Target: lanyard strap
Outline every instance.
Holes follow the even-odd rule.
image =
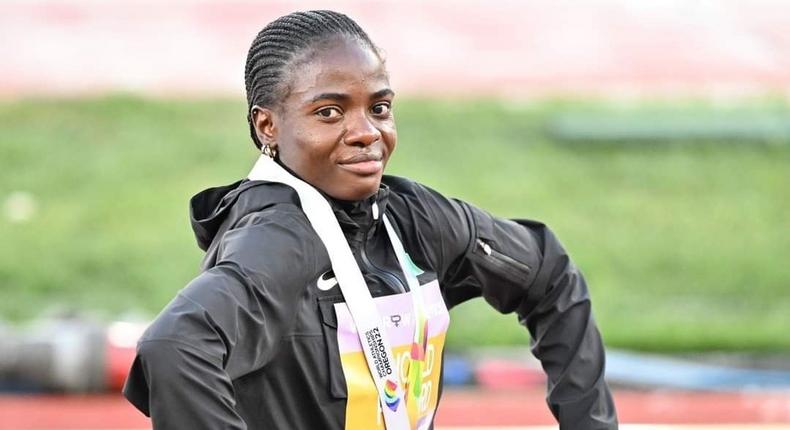
[[[404,249],[389,219],[384,214],[383,221],[400,266],[407,280],[414,310],[415,327],[411,349],[407,383],[407,398],[418,399],[422,394],[422,376],[428,339],[428,324],[418,280],[412,269],[414,265],[410,258]]]
[[[299,196],[302,209],[327,250],[333,271],[338,282],[358,333],[367,364],[376,386],[387,430],[405,430],[410,428],[407,408],[404,400],[404,391],[399,382],[398,371],[393,359],[392,350],[385,327],[381,323],[381,318],[362,274],[329,203],[315,188],[292,175],[267,156],[261,155],[248,176],[249,180],[263,180],[285,184],[293,188]],[[391,241],[397,241],[397,236],[390,236]]]

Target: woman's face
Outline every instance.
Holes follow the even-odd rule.
[[[261,127],[261,114],[256,115],[256,125],[259,135],[264,134],[262,141],[276,146],[281,161],[304,180],[332,197],[343,200],[362,200],[377,192],[385,166],[396,145],[396,131],[392,108],[394,94],[389,85],[388,75],[380,57],[368,47],[348,37],[337,37],[316,50],[306,61],[298,62],[292,70],[286,96],[280,105],[272,111],[265,110],[271,117],[270,127]]]

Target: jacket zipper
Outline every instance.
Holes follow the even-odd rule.
[[[396,276],[391,273],[380,268],[374,264],[367,254],[366,248],[372,231],[373,221],[368,226],[364,236],[364,240],[360,248],[360,257],[365,267],[368,271],[377,275],[391,288],[392,288],[399,293],[403,293],[407,292],[407,289],[403,282]],[[377,203],[374,201],[372,210],[374,221],[378,220],[379,214],[379,209]]]
[[[478,238],[477,241],[478,248],[486,255],[493,264],[505,271],[509,272],[517,277],[529,275],[531,273],[531,269],[527,265],[516,260],[509,256],[499,252],[491,247],[491,246]]]

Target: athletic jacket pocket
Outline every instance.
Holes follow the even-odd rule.
[[[335,303],[342,301],[342,296],[332,297],[323,297],[318,300],[322,321],[322,330],[326,348],[329,380],[328,382],[330,395],[334,398],[341,399],[347,398],[347,391],[345,378],[343,373],[337,335],[337,319],[334,307]]]
[[[532,267],[525,262],[535,260],[535,251],[531,249],[529,237],[522,227],[512,221],[494,218],[481,210],[471,210],[475,228],[472,246],[468,253],[468,262],[467,271],[478,281],[484,298],[495,308],[501,312],[508,313],[516,309],[524,298],[531,281]]]
[[[476,247],[475,252],[483,254],[482,259],[487,261],[487,264],[497,268],[507,277],[513,280],[526,280],[532,270],[525,264],[518,261],[511,257],[496,250],[488,243],[479,237],[476,241]]]

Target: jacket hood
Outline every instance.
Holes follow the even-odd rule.
[[[245,216],[279,203],[291,203],[301,207],[297,193],[291,188],[284,184],[244,179],[231,184],[206,189],[193,196],[190,201],[190,211],[191,225],[199,247],[206,252],[220,231],[229,229]],[[384,213],[389,195],[389,188],[383,183],[378,192],[369,198],[361,201],[345,201],[334,199],[322,193],[330,203],[341,226],[347,236],[357,232],[365,231],[378,220],[373,217],[373,205],[377,204],[379,213]]]

